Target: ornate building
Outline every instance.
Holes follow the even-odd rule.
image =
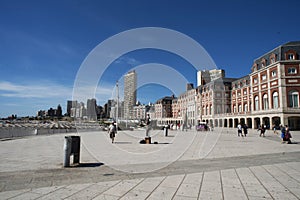
[[[236,127],[238,123],[245,124],[250,128],[258,128],[259,125],[266,125],[267,127],[276,126],[280,124],[287,125],[292,129],[300,130],[300,108],[299,104],[300,82],[300,62],[299,58],[300,52],[300,41],[287,43],[278,47],[256,59],[254,61],[250,74],[239,79],[225,78],[225,72],[222,70],[213,70],[198,72],[197,77],[198,81],[197,88],[186,88],[188,90],[172,101],[172,107],[173,119],[165,119],[165,123],[184,123],[184,116],[187,116],[188,123],[194,125],[198,122],[203,121],[207,122],[209,125],[217,127]]]

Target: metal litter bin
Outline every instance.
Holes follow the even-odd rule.
[[[80,160],[80,136],[65,136],[64,149],[64,167],[69,167],[70,165],[70,158],[73,154],[73,164],[79,164]]]

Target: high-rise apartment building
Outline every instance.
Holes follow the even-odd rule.
[[[87,102],[87,118],[90,120],[97,120],[97,114],[96,110],[97,106],[96,99],[88,99]]]
[[[127,119],[132,119],[134,118],[133,113],[133,106],[135,105],[137,98],[137,92],[136,94],[137,86],[137,75],[135,71],[131,71],[127,73],[124,78],[124,118]]]

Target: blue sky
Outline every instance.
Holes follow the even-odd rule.
[[[214,60],[218,68],[225,69],[227,77],[241,77],[249,73],[254,59],[286,42],[300,40],[299,11],[300,4],[299,0],[247,1],[230,0],[226,1],[154,1],[133,0],[125,1],[80,1],[72,0],[60,1],[52,0],[34,1],[0,0],[0,118],[13,114],[20,116],[35,115],[36,111],[47,109],[61,104],[65,112],[67,100],[72,98],[72,88],[78,70],[86,57],[99,43],[112,36],[126,30],[141,27],[161,27],[176,30],[189,36],[202,45]],[[102,86],[97,92],[97,100],[101,106],[111,95],[111,87],[120,76],[131,68],[144,63],[154,62],[161,63],[174,67],[190,64],[170,53],[154,50],[146,50],[128,53],[114,63],[111,69],[107,70],[101,81]],[[138,99],[145,103],[149,101],[153,101],[165,95],[171,95],[169,90],[152,86],[145,86],[138,91]],[[191,70],[187,70],[186,75],[191,82],[196,83],[196,74]]]

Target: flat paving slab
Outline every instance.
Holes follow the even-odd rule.
[[[62,168],[64,135],[40,136],[27,137],[14,140],[0,141],[0,199],[300,199],[300,139],[300,132],[292,132],[294,144],[282,144],[279,136],[270,131],[266,133],[266,137],[259,137],[256,131],[250,130],[247,137],[237,137],[236,129],[215,129],[215,132],[201,132],[189,131],[185,132],[169,131],[169,137],[165,137],[162,131],[151,135],[159,144],[141,145],[138,141],[144,137],[144,131],[133,131],[129,134],[119,132],[116,138],[116,143],[111,144],[107,134],[103,132],[88,132],[80,133],[82,139],[81,154],[81,163],[78,167]],[[118,156],[111,154],[117,152],[114,148],[126,152]],[[145,157],[139,160],[131,154],[138,154]],[[165,156],[169,157],[173,154],[177,155],[167,160]],[[114,149],[112,153],[107,153],[107,149]],[[187,145],[187,148],[179,148],[180,145]]]

